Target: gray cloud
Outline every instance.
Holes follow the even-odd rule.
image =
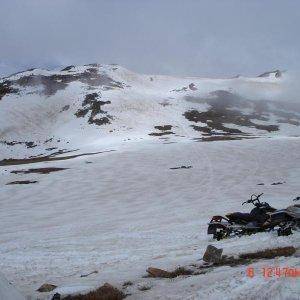
[[[295,0],[225,0],[188,0],[184,1],[168,0],[53,0],[1,0],[0,23],[0,76],[32,67],[53,68],[71,64],[82,64],[94,62],[105,63],[117,63],[138,72],[198,76],[231,76],[237,74],[245,74],[252,75],[275,68],[299,70],[300,62],[300,40],[298,34],[300,26],[300,2]]]

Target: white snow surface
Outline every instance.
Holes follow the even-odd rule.
[[[25,300],[25,297],[21,295],[21,293],[5,278],[3,274],[0,273],[0,299],[7,300]]]
[[[208,244],[224,249],[224,254],[231,255],[281,246],[300,246],[299,231],[288,237],[278,237],[275,231],[215,242],[206,234],[207,224],[213,215],[222,215],[234,211],[249,211],[251,206],[240,206],[251,194],[264,192],[264,200],[280,209],[296,203],[291,200],[299,195],[300,161],[300,126],[280,122],[273,115],[270,122],[258,120],[257,124],[280,124],[280,131],[263,134],[255,128],[242,128],[259,138],[247,140],[203,142],[195,139],[203,136],[191,128],[191,124],[183,117],[183,113],[191,108],[206,112],[210,105],[186,100],[185,96],[206,97],[215,90],[225,90],[256,101],[261,98],[278,101],[286,78],[269,77],[222,79],[181,78],[152,75],[138,75],[119,66],[99,66],[97,71],[123,84],[124,88],[91,87],[79,82],[72,82],[65,88],[48,97],[39,93],[40,87],[24,88],[17,94],[5,95],[0,102],[0,141],[34,141],[38,146],[29,149],[22,144],[10,146],[0,142],[0,160],[11,158],[24,158],[52,153],[45,148],[55,147],[76,151],[66,155],[101,152],[66,160],[10,165],[0,164],[0,268],[7,278],[29,299],[50,299],[55,291],[63,294],[88,291],[107,282],[121,289],[124,282],[130,281],[134,284],[123,289],[130,299],[300,299],[299,278],[264,278],[261,271],[263,267],[285,267],[300,268],[299,257],[279,258],[252,263],[256,273],[255,278],[247,278],[245,265],[216,268],[204,275],[166,279],[143,278],[149,266],[168,270],[199,263]],[[106,106],[108,113],[114,116],[113,122],[102,127],[87,123],[87,118],[75,118],[74,113],[81,108],[85,94],[94,92],[101,94],[101,100],[112,102]],[[11,81],[26,75],[78,74],[89,67],[79,66],[67,71],[47,71],[37,69],[10,76]],[[155,132],[154,126],[172,124],[175,135],[151,138],[148,133]],[[67,169],[49,174],[15,174],[11,171],[56,167]],[[45,282],[57,285],[57,289],[50,293],[39,293],[35,290]],[[22,180],[38,181],[27,185],[7,185],[7,183]],[[196,88],[181,91],[182,87],[188,87],[193,82]],[[169,169],[181,166],[193,166],[188,169]],[[67,111],[61,111],[65,105],[71,105]],[[270,185],[278,181],[285,182],[280,185]],[[79,276],[98,271],[86,277]],[[229,128],[239,128],[231,123]],[[145,286],[151,289],[142,291]]]
[[[300,154],[300,138],[267,139],[198,143],[194,142],[163,144],[155,142],[143,143],[119,148],[117,152],[101,154],[64,161],[30,165],[25,167],[64,167],[70,169],[46,175],[28,174],[11,175],[10,170],[24,169],[24,165],[1,167],[0,185],[1,210],[0,221],[2,230],[0,234],[1,250],[1,269],[9,279],[27,295],[31,295],[44,282],[54,283],[60,287],[95,286],[108,282],[120,287],[124,281],[132,281],[130,299],[218,299],[221,294],[224,299],[248,299],[256,299],[258,294],[264,299],[271,297],[279,299],[298,299],[299,285],[294,278],[264,279],[261,274],[251,280],[245,276],[246,266],[219,268],[207,274],[188,278],[178,278],[174,280],[141,278],[149,266],[173,269],[177,266],[195,263],[201,258],[208,243],[224,249],[224,254],[233,254],[286,245],[299,246],[299,233],[286,237],[277,237],[276,233],[267,233],[215,242],[206,235],[207,223],[212,215],[240,210],[248,211],[250,207],[241,207],[241,203],[252,193],[265,192],[265,200],[275,207],[282,208],[292,204],[293,197],[299,194]],[[299,258],[279,258],[254,264],[257,269],[263,266],[299,267]],[[10,181],[23,179],[38,180],[38,184],[14,186],[4,185]],[[152,288],[148,291],[139,291],[138,286],[150,283]],[[191,169],[169,170],[179,165],[193,165]],[[79,276],[95,270],[100,273],[83,278]],[[283,185],[272,186],[271,182],[286,181]],[[256,186],[263,181],[264,186]]]

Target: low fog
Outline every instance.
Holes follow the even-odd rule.
[[[254,0],[250,1],[236,0],[217,1],[213,0],[193,0],[183,1],[167,0],[163,1],[117,0],[103,1],[55,0],[51,1],[37,0],[1,0],[0,23],[0,76],[34,67],[51,69],[73,64],[83,64],[95,62],[105,64],[116,63],[140,73],[217,77],[228,77],[240,74],[253,76],[272,69],[293,70],[300,70],[300,43],[298,35],[300,24],[300,2],[291,0],[284,1],[274,0]]]

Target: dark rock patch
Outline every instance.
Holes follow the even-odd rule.
[[[274,102],[263,100],[257,101],[249,100],[227,91],[221,90],[210,93],[208,97],[204,98],[190,97],[192,96],[185,97],[186,100],[194,103],[209,104],[210,108],[206,111],[200,112],[195,109],[185,112],[184,115],[188,120],[194,123],[201,122],[207,125],[205,126],[201,126],[191,125],[194,130],[209,134],[215,134],[215,130],[221,131],[225,133],[236,134],[244,134],[240,129],[230,128],[226,124],[233,124],[239,126],[247,127],[270,132],[279,131],[279,125],[265,124],[259,124],[254,120],[266,121],[270,121],[270,115],[272,114],[278,117],[277,123],[286,123],[291,125],[300,126],[300,105],[296,103],[289,103],[286,105],[278,102]],[[247,111],[242,112],[242,109],[247,109]]]
[[[37,291],[42,292],[49,292],[55,289],[56,287],[57,289],[57,286],[52,284],[44,283],[46,284],[44,284],[37,289]]]
[[[60,112],[66,111],[69,110],[70,106],[71,105],[66,105],[63,107],[62,108]]]
[[[69,65],[71,66],[68,66],[62,69],[61,71],[69,71],[75,67],[74,65]]]
[[[8,146],[23,145],[24,145],[28,148],[33,148],[37,146],[38,145],[33,142],[29,142],[13,141],[0,141],[0,143],[4,144]]]
[[[24,184],[31,184],[39,182],[37,181],[23,180],[25,181],[13,181],[6,184],[7,185],[14,185],[21,184],[19,185]]]
[[[148,275],[149,273],[149,277],[160,278],[175,278],[179,276],[183,276],[192,275],[193,272],[190,270],[180,267],[177,268],[173,271],[167,271],[162,269],[150,267],[147,270]]]
[[[108,124],[110,123],[110,119],[112,119],[112,116],[108,115],[107,112],[102,109],[102,106],[111,103],[110,101],[102,101],[97,99],[100,97],[98,93],[92,93],[86,95],[82,105],[83,108],[78,110],[75,114],[78,117],[85,117],[89,112],[90,114],[88,121],[91,124],[99,125],[97,126]],[[106,115],[100,118],[95,117],[99,114],[103,114]]]
[[[282,76],[282,72],[279,70],[273,70],[275,71],[271,71],[263,73],[257,76],[258,77],[268,77],[273,73],[275,74],[273,75],[277,78],[283,77]]]
[[[99,272],[96,270],[94,271],[93,271],[89,273],[80,275],[80,277],[87,277],[93,274],[97,274]]]
[[[169,168],[172,170],[183,169],[189,169],[193,167],[189,165],[190,166],[183,166],[177,167],[173,167]]]
[[[33,157],[21,159],[14,159],[12,158],[8,159],[4,159],[0,161],[0,166],[14,165],[18,165],[36,163],[48,161],[55,161],[72,159],[78,157],[91,155],[95,155],[97,154],[110,152],[117,151],[115,150],[106,150],[108,151],[93,152],[67,156],[60,157],[56,157],[52,155],[43,156],[37,157]]]
[[[7,94],[14,94],[19,92],[19,90],[15,88],[12,87],[12,82],[8,80],[4,80],[6,81],[0,82],[0,100]]]
[[[238,140],[249,139],[253,139],[257,137],[245,136],[241,136],[223,135],[216,136],[218,135],[214,136],[203,137],[199,139],[193,139],[196,141],[206,142],[221,141]]]
[[[193,122],[199,122],[206,123],[208,128],[204,129],[208,131],[217,130],[232,134],[234,133],[237,134],[243,133],[241,130],[224,126],[223,123],[228,123],[240,126],[253,127],[260,130],[265,130],[269,132],[276,131],[280,128],[276,125],[265,125],[257,124],[251,121],[251,117],[243,114],[237,110],[222,110],[214,108],[210,108],[209,110],[204,112],[200,112],[196,110],[191,110],[184,113],[185,118]],[[197,130],[199,130],[199,128],[192,127]]]
[[[115,81],[106,74],[99,74],[97,68],[92,67],[81,73],[69,74],[40,75],[27,75],[22,77],[12,82],[18,85],[24,87],[29,87],[43,85],[43,94],[49,96],[54,95],[57,91],[62,90],[66,88],[68,84],[77,81],[86,84],[90,86],[101,86],[113,88],[123,88],[123,83]]]
[[[159,136],[170,135],[174,134],[174,132],[168,131],[164,131],[162,132],[155,133],[157,132],[154,132],[147,135],[151,136]]]
[[[211,263],[217,263],[221,260],[223,249],[219,249],[211,245],[208,245],[206,250],[203,256],[203,260],[206,262]]]
[[[275,182],[270,185],[280,185],[286,183],[285,181],[283,182]]]
[[[29,174],[33,173],[42,174],[48,174],[54,172],[61,171],[69,169],[67,168],[49,167],[47,168],[33,168],[26,170],[15,170],[11,171],[11,173],[16,174]]]
[[[171,125],[162,125],[158,126],[154,126],[154,128],[162,131],[166,131],[171,130],[173,126]]]
[[[180,88],[171,90],[171,92],[186,92],[188,89],[188,87],[184,87]]]
[[[197,89],[194,83],[190,83],[192,84],[189,84],[189,89],[194,91],[197,90]]]

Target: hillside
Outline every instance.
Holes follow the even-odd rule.
[[[139,75],[117,65],[99,65],[93,64],[85,66],[69,66],[60,71],[50,71],[35,69],[15,74],[0,80],[0,159],[55,155],[68,151],[77,152],[108,147],[125,142],[149,139],[167,142],[184,140],[205,141],[252,138],[266,136],[291,136],[300,134],[300,104],[288,101],[282,91],[285,83],[286,73],[268,72],[254,78],[240,77],[229,79],[178,78],[166,76]]]
[[[30,70],[0,79],[0,257],[0,268],[7,279],[27,298],[49,300],[54,292],[65,294],[89,291],[108,282],[128,295],[127,299],[256,299],[297,299],[300,292],[297,278],[283,277],[264,278],[263,267],[300,268],[297,255],[252,261],[251,265],[255,270],[255,278],[246,276],[247,265],[223,266],[209,269],[206,273],[193,276],[180,276],[172,279],[144,277],[149,266],[172,270],[180,266],[197,267],[208,244],[221,248],[227,256],[278,247],[300,247],[299,231],[291,235],[278,237],[275,231],[215,241],[207,233],[207,224],[213,215],[222,215],[235,211],[250,212],[251,205],[240,206],[251,194],[264,192],[264,201],[279,209],[297,203],[292,200],[299,195],[300,157],[300,112],[299,103],[288,97],[290,73],[268,72],[253,78],[239,77],[228,79],[186,78],[137,74],[115,65],[89,65],[85,66],[70,66],[60,71]],[[55,284],[57,289],[47,294],[36,291],[44,283]]]

